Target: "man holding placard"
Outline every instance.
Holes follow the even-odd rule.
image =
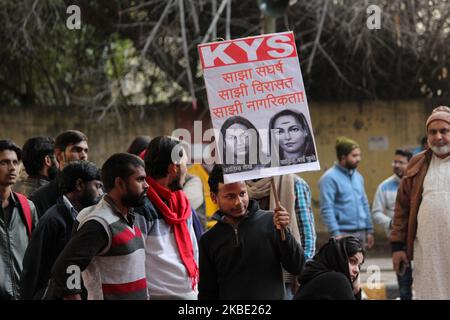
[[[219,222],[201,237],[199,248],[199,267],[200,271],[199,294],[198,298],[206,300],[251,299],[283,299],[285,294],[282,267],[292,274],[297,276],[301,273],[304,262],[303,250],[288,229],[284,229],[286,240],[282,240],[278,229],[286,228],[289,224],[289,215],[285,208],[278,206],[273,212],[260,210],[256,200],[249,200],[245,181],[224,184],[222,165],[215,165],[208,180],[213,201],[218,205],[219,209],[213,217]]]

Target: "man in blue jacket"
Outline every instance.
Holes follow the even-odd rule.
[[[319,181],[320,195],[320,213],[323,220],[327,226],[331,236],[353,235],[360,239],[369,250],[374,243],[373,230],[373,226],[368,201],[364,186],[364,180],[361,174],[357,171],[357,167],[361,159],[361,153],[358,143],[345,137],[338,137],[336,143],[336,150],[338,161],[333,167],[326,171]]]

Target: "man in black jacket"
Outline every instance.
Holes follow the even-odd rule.
[[[76,130],[68,130],[57,136],[55,142],[55,155],[58,162],[61,171],[70,161],[84,160],[88,161],[88,140],[85,134]],[[59,175],[49,183],[41,187],[31,194],[30,199],[35,204],[39,218],[43,216],[49,208],[55,204],[57,199],[61,196],[61,192],[59,189]]]
[[[289,225],[289,215],[283,207],[276,208],[274,212],[260,210],[255,200],[249,200],[246,185],[244,181],[224,185],[222,165],[216,165],[211,172],[209,179],[212,200],[219,206],[219,211],[215,215],[215,219],[219,221],[215,226],[203,235],[200,241],[200,266],[199,299],[283,299],[285,292],[282,274],[282,265],[290,274],[298,275],[302,270],[304,262],[303,250],[286,227]],[[280,233],[277,229],[285,228],[286,239],[282,240]]]
[[[73,226],[77,215],[83,208],[96,204],[99,198],[102,194],[102,184],[100,174],[100,170],[92,163],[85,161],[75,161],[67,165],[60,174],[61,189],[63,196],[59,197],[55,205],[50,208],[42,218],[38,226],[33,233],[33,236],[25,253],[23,264],[23,271],[21,275],[21,299],[27,300],[36,299],[42,299],[44,293],[50,276],[51,269],[55,261],[69,240],[71,235]]]

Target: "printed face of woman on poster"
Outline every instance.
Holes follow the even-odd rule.
[[[301,113],[295,112],[291,110],[283,110],[275,115],[270,121],[269,128],[271,131],[270,137],[276,140],[279,146],[279,155],[280,161],[285,160],[297,160],[293,163],[311,162],[311,158],[305,159],[315,154],[312,136],[307,122],[305,116]],[[282,163],[281,163],[281,165],[287,165]]]
[[[222,126],[221,131],[223,139],[223,153],[222,162],[228,164],[253,164],[257,163],[257,155],[259,143],[258,142],[258,133],[255,127],[246,119],[242,117],[237,116],[229,118]]]

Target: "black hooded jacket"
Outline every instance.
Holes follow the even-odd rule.
[[[286,229],[286,240],[282,242],[280,234],[274,226],[272,212],[260,210],[258,204],[255,200],[250,200],[248,210],[248,214],[239,224],[236,229],[222,219],[220,212],[215,213],[215,218],[219,222],[201,237],[199,247],[200,261],[199,265],[200,273],[198,298],[202,300],[209,299],[284,299],[284,286],[282,274],[282,266],[289,272],[295,275],[299,275],[304,265],[303,248]]]
[[[353,246],[354,251],[359,251],[360,242],[355,237],[348,237],[337,240],[331,238],[328,243],[323,246],[313,259],[307,262],[301,276],[299,277],[300,287],[293,300],[351,300],[360,299],[361,291],[355,296],[349,270],[348,256],[354,254],[348,252],[347,248]]]

